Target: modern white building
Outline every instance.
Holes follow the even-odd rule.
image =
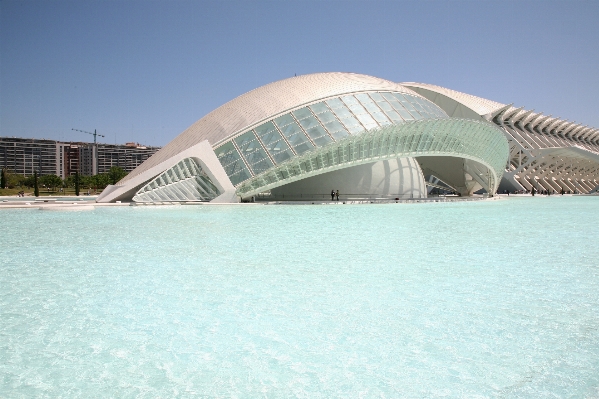
[[[128,201],[143,202],[199,201],[232,202],[262,197],[279,200],[306,200],[330,198],[331,190],[340,190],[341,197],[422,198],[433,188],[453,191],[465,197],[477,192],[495,193],[501,184],[511,189],[549,187],[588,192],[597,186],[597,131],[538,118],[529,119],[513,107],[435,86],[415,83],[396,83],[370,76],[348,73],[321,73],[294,77],[266,85],[239,96],[203,117],[135,169],[116,185],[107,187],[98,202]],[[525,131],[532,125],[535,146],[522,140],[518,120]],[[540,159],[577,159],[576,163],[557,168],[552,160],[541,165]],[[540,170],[559,170],[563,186],[546,174],[536,173]]]
[[[583,193],[597,191],[599,184],[599,129],[582,125],[521,107],[517,108],[511,104],[507,105],[437,86],[418,83],[402,83],[406,86],[434,102],[446,111],[450,117],[462,117],[478,120],[485,120],[500,127],[508,140],[510,147],[510,155],[501,185],[499,190],[524,190],[565,191]]]

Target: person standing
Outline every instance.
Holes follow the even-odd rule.
[[[339,201],[339,194],[340,196],[339,190],[336,190],[335,196],[336,194],[336,200]]]
[[[335,197],[335,192],[334,188],[331,192],[331,200],[334,201]]]

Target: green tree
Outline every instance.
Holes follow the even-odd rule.
[[[115,185],[119,181],[124,178],[127,174],[122,168],[117,166],[112,166],[108,172],[108,175],[110,180],[110,184]]]
[[[34,176],[30,176],[28,177],[24,177],[23,181],[23,185],[24,185],[27,187],[34,187],[35,185],[35,181]]]
[[[75,172],[74,183],[75,191],[75,195],[78,196],[79,196],[80,192],[80,185],[79,187],[80,182],[79,177],[79,173],[77,172]]]
[[[90,178],[90,182],[92,187],[96,190],[100,189],[104,189],[108,184],[110,184],[111,179],[110,179],[109,175],[104,173],[105,174],[98,174]]]
[[[6,186],[9,188],[21,187],[21,186],[25,185],[27,178],[24,176],[19,174],[13,173],[9,170],[7,170],[6,173]]]
[[[37,197],[39,197],[39,191],[38,182],[37,171],[34,171],[34,195]]]
[[[53,192],[58,187],[62,185],[62,180],[59,176],[55,175],[44,175],[39,178],[39,182],[47,187],[53,188]]]
[[[1,189],[5,189],[6,187],[6,170],[3,168],[1,172],[0,183],[0,187]]]

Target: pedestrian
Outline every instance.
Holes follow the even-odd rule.
[[[331,200],[334,201],[335,197],[335,192],[334,188],[331,192]]]
[[[336,194],[336,200],[339,201],[339,194],[340,196],[339,190],[336,190],[335,196]]]

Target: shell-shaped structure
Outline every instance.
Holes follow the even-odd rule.
[[[337,177],[346,184],[345,195],[401,197],[408,194],[412,197],[426,197],[425,177],[448,190],[468,195],[480,188],[494,194],[507,158],[507,144],[500,131],[491,124],[462,118],[454,120],[439,106],[406,86],[375,77],[350,73],[321,73],[294,77],[266,85],[239,96],[200,119],[132,172],[115,186],[109,186],[98,201],[131,200],[141,202],[190,201],[234,202],[249,197],[267,197],[274,191],[284,196],[286,186],[305,178],[302,199],[317,198],[332,189],[325,186]],[[347,151],[333,162],[310,168],[309,173],[286,173],[317,155],[332,154]],[[444,158],[463,159],[456,170],[448,171],[444,164]],[[398,171],[397,180],[391,172],[384,172],[396,159],[409,159],[395,164]],[[361,192],[347,193],[357,186]]]
[[[503,132],[510,146],[510,155],[499,190],[504,191],[534,191],[583,193],[596,192],[599,188],[599,129],[586,126],[520,107],[515,107],[511,104],[504,104],[430,84],[420,83],[401,83],[438,105],[451,117],[465,117],[475,120],[487,121],[499,127]]]

